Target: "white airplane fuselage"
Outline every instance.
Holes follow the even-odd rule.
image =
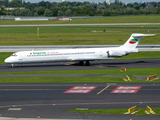
[[[83,49],[81,48],[79,49],[72,49],[52,50],[34,51],[23,51],[15,53],[11,56],[6,59],[5,60],[6,63],[15,64],[24,63],[28,63],[45,62],[54,62],[71,61],[86,61],[99,60],[108,59],[112,59],[123,56],[127,54],[126,52],[122,52],[126,54],[120,54],[115,56],[113,55],[109,55],[108,51],[112,51],[113,49],[113,48],[87,48]],[[117,47],[117,51],[114,47],[114,50],[114,51],[119,52],[120,52]]]
[[[109,59],[113,59],[127,55],[131,53],[138,52],[138,50],[136,47],[139,43],[142,37],[149,36],[153,36],[156,34],[145,34],[135,33],[130,36],[130,37],[124,44],[118,47],[114,47],[110,48],[111,47],[103,48],[82,48],[64,49],[47,50],[35,51],[22,51],[14,53],[9,57],[4,60],[4,62],[12,65],[13,68],[14,64],[29,63],[39,63],[43,62],[44,63],[49,62],[53,62],[72,61],[79,61],[83,66],[83,62],[85,62],[85,65],[90,65],[89,61],[100,60]]]

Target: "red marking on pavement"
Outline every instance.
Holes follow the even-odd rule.
[[[115,90],[111,91],[111,93],[137,93],[139,91],[137,90]]]
[[[74,89],[85,90],[92,90],[98,87],[96,86],[75,86],[70,89]]]
[[[73,87],[68,90],[67,90],[64,92],[62,93],[88,93],[92,91],[94,89],[98,87],[96,86],[75,86]]]
[[[92,91],[93,90],[77,90],[72,89],[68,90],[62,93],[88,93]]]
[[[129,90],[136,90],[141,88],[143,86],[119,86],[114,89],[116,89]]]
[[[111,93],[137,93],[142,86],[120,86],[116,87],[113,91],[112,89]]]

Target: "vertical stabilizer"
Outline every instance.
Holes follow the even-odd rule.
[[[155,36],[155,34],[145,34],[136,33],[132,34],[125,44],[120,47],[124,48],[135,49],[136,47],[139,43],[142,38],[142,37],[149,36]]]

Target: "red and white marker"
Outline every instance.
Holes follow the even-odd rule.
[[[85,90],[92,90],[98,87],[96,86],[75,86],[70,89],[74,89]]]
[[[68,90],[62,93],[88,93],[92,91],[93,90],[75,90],[72,89]]]
[[[119,89],[126,90],[124,89],[136,90],[141,88],[143,86],[119,86],[114,89]]]
[[[111,93],[137,93],[139,91],[137,90],[115,90],[111,91]]]

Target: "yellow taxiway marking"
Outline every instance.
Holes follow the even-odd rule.
[[[111,86],[109,85],[107,86],[97,93],[98,94],[100,94],[101,93],[109,87]]]

